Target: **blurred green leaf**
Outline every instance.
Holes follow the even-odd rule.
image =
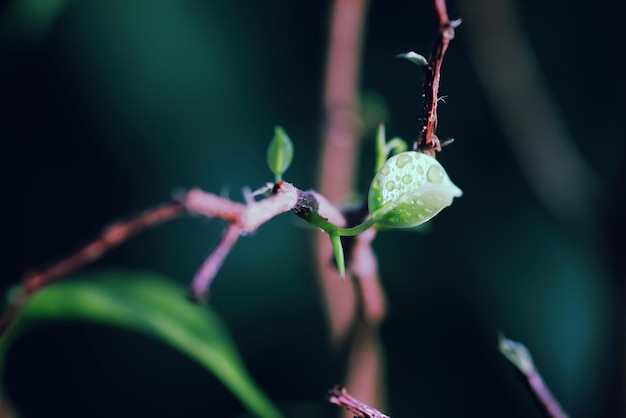
[[[275,181],[277,182],[281,180],[284,173],[289,167],[292,161],[294,152],[292,142],[282,127],[276,125],[275,130],[275,134],[268,147],[267,154],[267,160],[269,168],[275,175]]]
[[[0,26],[5,27],[9,30],[32,40],[37,40],[44,35],[57,17],[69,2],[69,0],[48,0],[44,1],[36,0],[14,0],[10,2],[0,22]]]
[[[218,317],[209,307],[200,306],[185,299],[187,289],[169,280],[154,274],[137,272],[108,272],[91,275],[82,279],[60,282],[42,290],[31,298],[7,333],[0,339],[0,374],[3,370],[5,357],[11,343],[33,328],[52,321],[73,319],[91,321],[119,326],[152,336],[173,347],[195,360],[216,376],[242,403],[254,415],[265,418],[279,418],[283,415],[260,390],[248,374],[233,343]]]

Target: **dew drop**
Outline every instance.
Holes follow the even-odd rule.
[[[416,169],[418,174],[421,176],[425,175],[424,174],[424,168],[420,165],[418,165]]]
[[[386,189],[390,192],[393,191],[396,185],[394,181],[393,180],[389,180],[385,185]]]
[[[390,168],[388,164],[384,164],[380,171],[380,172],[383,176],[387,176],[389,174],[390,170]]]
[[[442,168],[438,165],[434,164],[428,169],[427,174],[427,178],[429,182],[438,184],[442,182],[444,177],[444,173]]]
[[[411,156],[406,153],[402,153],[398,158],[396,162],[396,166],[400,169],[401,169],[407,164],[411,162]]]
[[[403,204],[410,204],[411,197],[410,196],[408,193],[404,193],[400,195],[397,201],[398,203]]]
[[[402,177],[402,181],[403,183],[408,185],[409,184],[412,182],[412,176],[408,174],[406,174]]]

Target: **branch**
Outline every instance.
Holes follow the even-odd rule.
[[[531,392],[535,397],[547,415],[552,418],[568,418],[567,414],[563,409],[558,401],[552,394],[534,365],[531,354],[523,344],[507,339],[503,336],[499,336],[499,348],[501,352],[516,369],[526,377],[528,386]]]
[[[231,223],[228,227],[221,241],[201,266],[195,276],[191,286],[192,298],[196,300],[200,300],[204,298],[213,280],[217,274],[223,263],[237,241],[241,233],[241,227],[235,223]]]
[[[347,354],[346,381],[361,398],[372,404],[383,404],[383,360],[376,326],[382,319],[385,309],[385,299],[379,282],[376,261],[370,244],[375,235],[375,230],[371,229],[365,233],[349,239],[354,245],[347,249],[348,271],[354,285],[341,280],[337,271],[330,262],[332,258],[332,249],[327,237],[319,234],[316,241],[316,252],[318,272],[326,304],[332,341],[338,354]],[[358,171],[357,159],[361,129],[356,110],[357,96],[364,25],[368,4],[368,0],[334,0],[331,17],[324,97],[326,124],[319,173],[319,191],[334,204],[344,201],[353,193],[355,176]],[[364,221],[362,216],[353,223],[341,213],[334,213],[329,219],[332,223],[342,226],[352,226]],[[364,333],[358,331],[363,327],[371,324],[376,329]]]
[[[455,28],[460,25],[461,20],[449,21],[446,7],[445,0],[434,0],[438,23],[438,34],[433,45],[428,62],[423,68],[425,75],[424,81],[423,124],[417,146],[419,150],[429,155],[434,157],[436,152],[441,150],[441,145],[439,140],[435,133],[437,125],[437,104],[440,99],[438,95],[441,73],[441,68],[443,59],[450,42],[455,37]]]
[[[196,299],[202,299],[207,294],[211,281],[217,274],[223,262],[241,234],[250,234],[263,224],[278,215],[292,210],[297,211],[302,203],[301,196],[309,193],[303,192],[289,183],[279,182],[272,189],[272,195],[260,201],[254,201],[246,205],[197,189],[193,189],[183,195],[178,201],[167,203],[146,211],[133,219],[116,223],[106,228],[100,236],[71,255],[43,270],[25,276],[19,292],[13,299],[0,318],[0,335],[10,326],[19,311],[33,293],[61,278],[98,259],[109,251],[143,230],[176,218],[186,212],[213,218],[223,219],[229,223],[226,233],[221,242],[202,265],[192,282],[192,296]],[[322,213],[333,212],[327,200],[323,199],[315,203]]]
[[[178,202],[170,202],[144,212],[134,219],[116,223],[106,228],[99,237],[68,257],[39,272],[27,273],[23,280],[19,293],[15,296],[0,318],[0,336],[7,329],[31,294],[60,278],[68,275],[74,271],[98,259],[105,253],[116,247],[138,233],[148,228],[173,219],[184,213],[184,207]]]

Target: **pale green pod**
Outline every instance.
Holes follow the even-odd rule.
[[[375,176],[371,184],[368,196],[368,207],[373,220],[382,225],[395,228],[408,228],[417,226],[431,219],[446,207],[451,205],[454,197],[461,197],[462,191],[451,182],[445,170],[437,160],[425,154],[413,151],[407,151],[395,155],[388,159]]]

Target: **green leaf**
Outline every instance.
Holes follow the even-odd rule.
[[[280,181],[284,173],[288,168],[292,162],[294,151],[292,142],[282,127],[276,125],[275,130],[275,134],[268,147],[267,154],[267,160],[270,170],[274,173],[276,182]]]
[[[397,154],[406,151],[408,148],[407,142],[398,137],[394,137],[388,143],[386,140],[385,128],[383,124],[380,124],[377,131],[376,142],[376,159],[375,172],[378,172],[382,167],[390,154]]]
[[[383,124],[381,123],[378,128],[375,142],[376,146],[376,157],[375,172],[378,172],[383,165],[387,158],[388,150],[386,144],[386,139],[385,128]]]
[[[0,21],[0,26],[5,28],[19,36],[31,41],[37,41],[41,40],[51,26],[58,17],[69,2],[69,0],[49,0],[45,1],[33,0],[12,0],[5,9],[5,12]]]
[[[398,56],[396,57],[406,59],[409,61],[421,67],[428,65],[428,63],[427,59],[423,56],[413,51],[408,52],[396,55]]]
[[[245,368],[232,341],[218,317],[209,307],[197,305],[187,300],[185,287],[157,275],[137,272],[106,272],[75,280],[63,281],[46,288],[35,294],[23,309],[14,323],[0,340],[0,375],[3,371],[6,354],[11,344],[31,329],[50,321],[74,319],[115,325],[151,336],[173,347],[196,361],[216,376],[242,403],[253,415],[264,418],[281,418],[282,414],[254,383]]]

